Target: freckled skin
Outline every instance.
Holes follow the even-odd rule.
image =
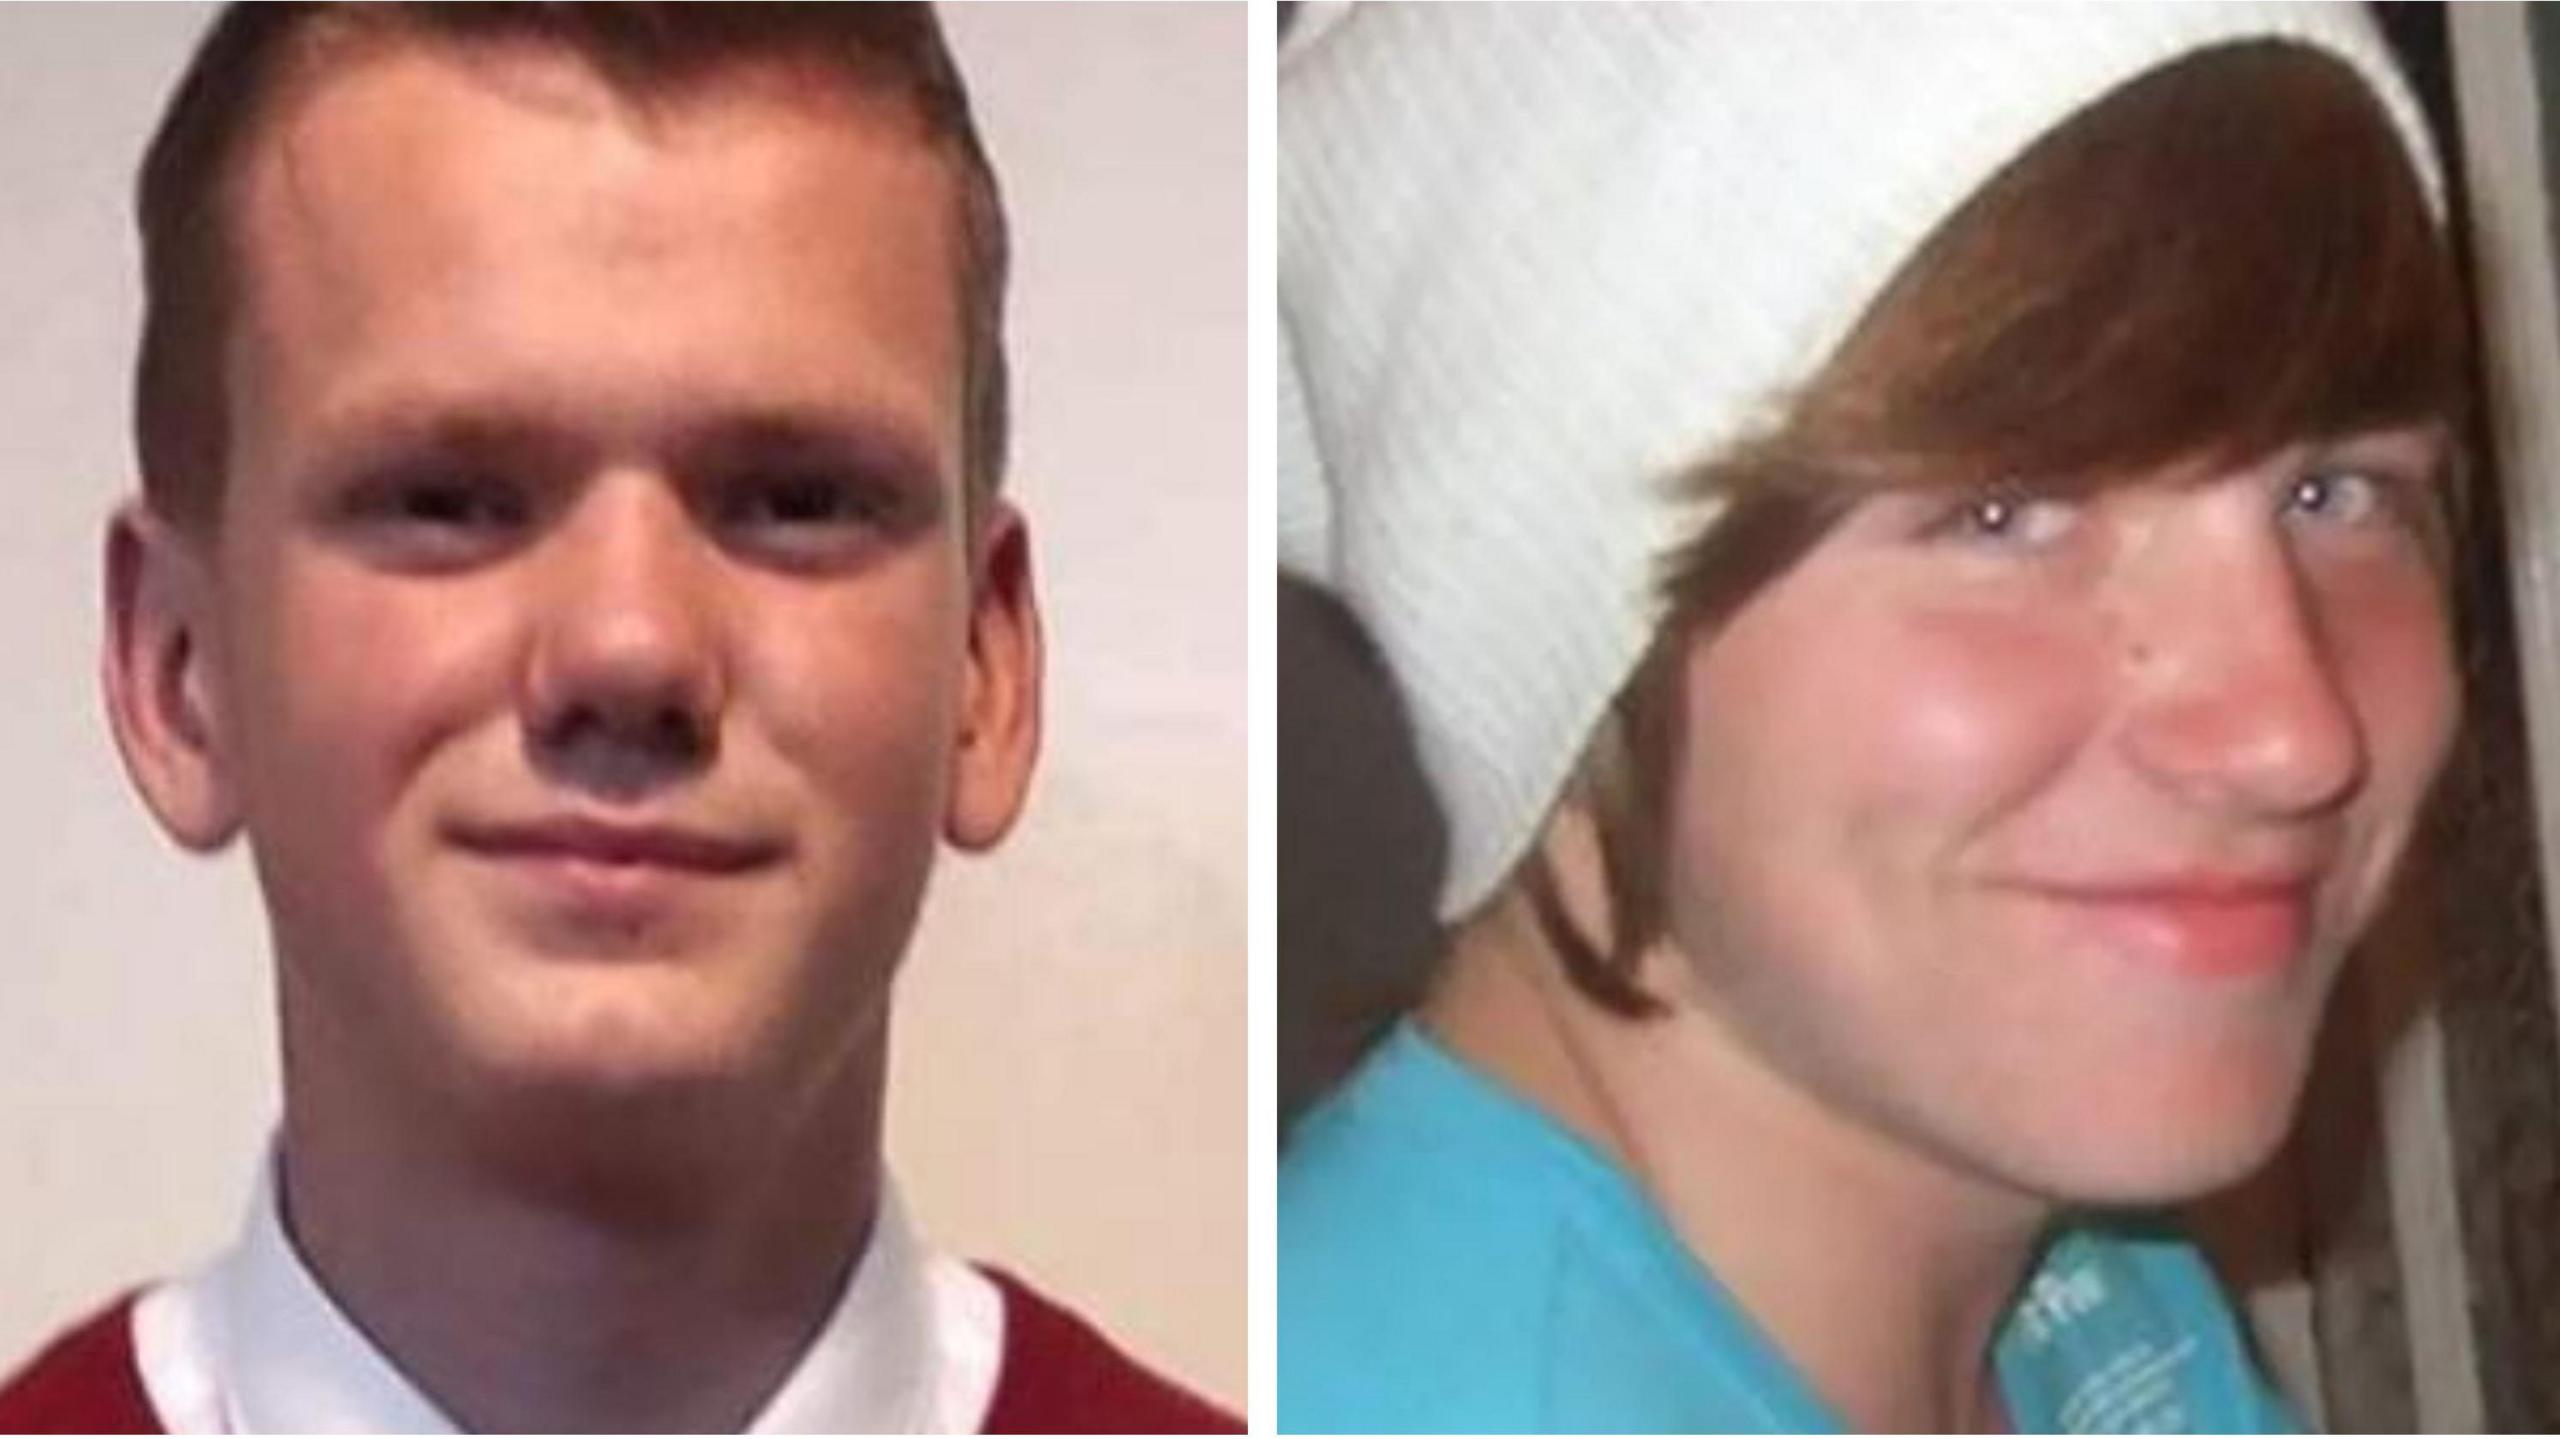
[[[2263,1159],[2288,1125],[2322,1010],[2346,950],[2372,917],[2450,740],[2458,711],[2440,580],[2413,525],[2390,514],[2299,513],[2287,488],[2312,462],[2300,448],[2235,471],[2148,475],[2051,511],[2062,533],[2034,544],[1945,531],[1945,498],[1891,495],[1870,502],[1686,657],[1686,722],[1671,819],[1669,925],[1697,1000],[1720,1014],[1761,1060],[1830,1107],[1969,1176],[2024,1193],[2090,1202],[2181,1198],[2238,1177]],[[2086,914],[2021,893],[2020,882],[2095,882],[2163,870],[2270,865],[2308,870],[2316,896],[2301,951],[2274,972],[2206,980],[2150,961]],[[2426,431],[2356,436],[2338,453],[2422,484],[2437,451]]]

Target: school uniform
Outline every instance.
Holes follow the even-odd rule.
[[[886,1189],[865,1251],[822,1328],[750,1425],[751,1433],[1237,1432],[1237,1418],[1148,1371],[1083,1320],[1013,1276],[940,1255],[918,1240],[892,1190]],[[65,1334],[0,1389],[0,1432],[197,1433],[454,1433],[457,1428],[332,1301],[288,1240],[271,1184],[262,1184],[237,1243],[199,1274],[122,1297]]]

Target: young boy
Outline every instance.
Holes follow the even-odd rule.
[[[1438,968],[1425,1000],[1296,1131],[1280,1177],[1276,1231],[1283,1429],[1427,1432],[2285,1432],[2295,1426],[2200,1254],[2157,1215],[2261,1166],[2291,1123],[2328,996],[2412,837],[2460,713],[2446,575],[2463,376],[2462,310],[2419,109],[2359,7],[2192,5],[2101,7],[1360,7],[1295,50],[1282,82],[1282,295],[1301,422],[1280,429],[1292,562],[1347,598],[1399,683],[1451,840]]]
[[[267,1184],[238,1245],[206,1271],[110,1305],[0,1390],[0,1429],[264,1430],[1192,1430],[1234,1427],[1017,1281],[933,1255],[909,1231],[879,1162],[888,996],[938,844],[993,846],[1016,817],[1037,749],[1041,646],[1023,520],[1002,498],[1004,222],[957,76],[923,7],[238,7],[208,35],[146,159],[142,200],[147,303],[137,411],[146,493],[116,516],[109,541],[108,706],[134,784],[173,839],[201,851],[249,838],[275,936],[286,1104]]]

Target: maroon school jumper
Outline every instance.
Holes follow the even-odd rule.
[[[1239,1418],[1141,1367],[1088,1323],[1001,1270],[985,1269],[1004,1296],[1004,1350],[982,1433],[1241,1433]],[[134,1296],[126,1296],[61,1337],[0,1388],[0,1433],[162,1433],[164,1428],[148,1401],[132,1350],[130,1317]]]

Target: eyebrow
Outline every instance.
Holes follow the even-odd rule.
[[[893,410],[761,403],[732,407],[712,405],[643,437],[642,448],[682,479],[703,472],[752,464],[836,464],[939,497],[946,466],[922,428]],[[328,476],[388,467],[423,456],[457,457],[494,465],[526,466],[553,474],[578,471],[596,463],[607,446],[558,412],[509,400],[442,400],[406,395],[359,408],[327,424],[309,468]]]

